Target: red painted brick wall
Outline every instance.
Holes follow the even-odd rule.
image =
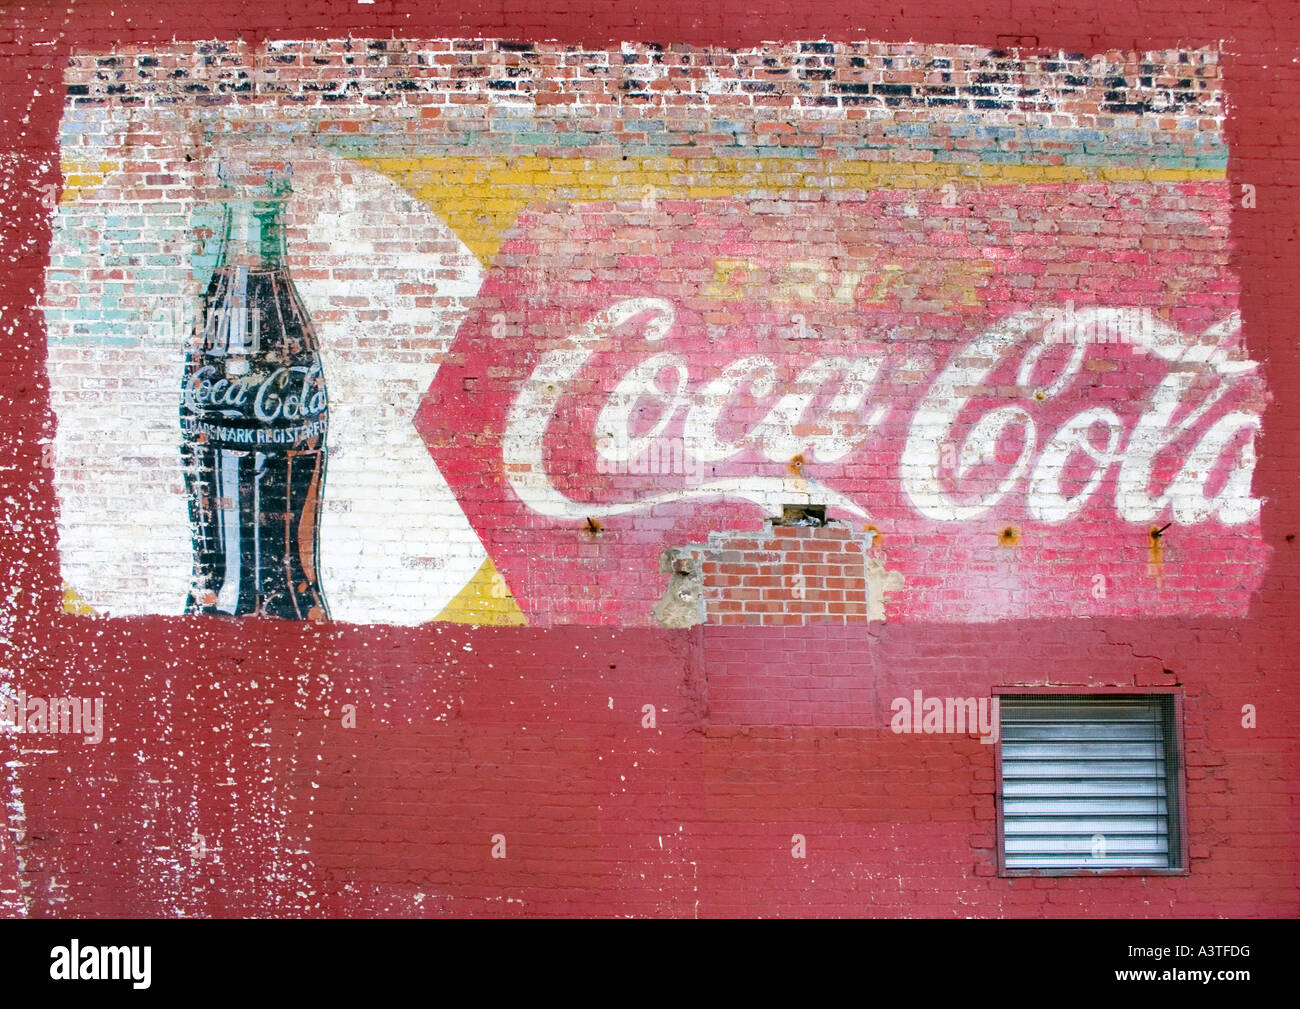
[[[663,3],[648,11],[588,2],[555,14],[448,7],[412,11],[384,3],[213,4],[190,16],[170,4],[108,5],[7,7],[0,17],[0,133],[5,155],[0,224],[0,430],[4,435],[0,553],[0,683],[33,696],[104,697],[112,719],[104,742],[0,734],[0,799],[7,815],[0,851],[0,907],[9,915],[772,915],[1243,916],[1296,914],[1296,586],[1297,349],[1291,333],[1296,299],[1297,29],[1289,11],[1260,13],[1230,4],[1074,4],[1063,10],[1017,3],[996,19],[982,6],[924,5],[893,16],[857,2],[828,9]],[[1257,536],[1222,539],[1227,570],[1235,551],[1265,546],[1240,607],[1165,615],[1155,594],[1138,614],[961,621],[777,627],[479,627],[440,623],[403,627],[170,616],[90,618],[63,611],[55,488],[43,443],[53,433],[43,296],[54,233],[41,186],[57,182],[66,65],[73,54],[201,40],[370,37],[555,39],[603,49],[633,40],[737,48],[772,39],[869,39],[1093,52],[1223,44],[1231,268],[1239,278],[1244,343],[1272,393],[1259,434],[1253,493],[1264,501]],[[974,739],[890,733],[889,701],[921,687],[928,695],[985,696],[995,686],[1182,687],[1185,706],[1190,873],[1176,877],[1006,879],[996,876],[993,750]],[[929,560],[938,588],[952,591],[941,552]],[[805,835],[807,859],[791,858],[792,835]],[[1237,200],[1242,184],[1256,187],[1253,210]],[[1257,709],[1257,728],[1242,727],[1245,704]]]

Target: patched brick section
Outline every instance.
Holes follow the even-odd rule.
[[[881,559],[870,556],[875,530],[856,531],[852,523],[833,520],[823,526],[781,525],[767,522],[762,531],[723,531],[710,534],[707,544],[691,545],[670,551],[676,575],[698,570],[698,587],[702,601],[701,615],[705,623],[725,625],[785,625],[862,623],[880,612],[869,603],[870,567],[881,568]]]

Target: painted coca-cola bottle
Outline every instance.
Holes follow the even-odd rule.
[[[317,338],[286,266],[284,212],[290,188],[288,171],[251,178],[242,168],[227,166],[222,178],[230,196],[224,208],[219,256],[186,357],[180,409],[183,460],[194,551],[194,575],[185,612],[236,615],[253,613],[293,619],[328,619],[328,608],[320,581],[318,532],[326,470],[327,394]]]

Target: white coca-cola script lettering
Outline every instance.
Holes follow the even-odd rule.
[[[209,364],[196,369],[184,389],[184,405],[190,412],[199,413],[209,409],[246,413],[250,405],[254,416],[261,423],[272,423],[307,419],[323,413],[327,407],[326,389],[320,379],[321,365],[317,362],[309,366],[280,367],[265,375],[252,374],[241,378],[214,378],[218,370]]]
[[[1116,466],[1114,509],[1120,519],[1135,523],[1152,521],[1168,508],[1175,523],[1192,524],[1212,518],[1231,526],[1257,518],[1261,502],[1250,493],[1260,415],[1247,409],[1227,411],[1202,430],[1171,481],[1154,492],[1155,460],[1177,439],[1196,434],[1195,427],[1256,364],[1229,353],[1240,329],[1236,312],[1199,336],[1188,336],[1146,308],[1030,309],[1002,319],[953,356],[922,397],[910,418],[897,472],[905,498],[917,512],[933,520],[956,522],[979,518],[1023,486],[1025,509],[1033,519],[1048,523],[1068,521],[1085,507]],[[683,448],[696,465],[719,463],[749,451],[776,462],[801,455],[820,464],[850,457],[877,429],[895,403],[870,402],[883,359],[878,354],[832,355],[811,360],[787,390],[776,390],[776,366],[768,355],[749,355],[733,360],[692,393],[687,359],[678,353],[651,353],[623,373],[599,412],[591,441],[605,471],[640,456],[680,416]],[[521,387],[509,413],[503,446],[504,470],[515,493],[534,512],[561,519],[612,516],[689,499],[724,497],[750,501],[772,514],[791,502],[817,502],[868,519],[870,505],[803,474],[733,476],[656,492],[633,500],[594,502],[572,500],[558,490],[545,469],[544,441],[559,404],[601,342],[624,324],[637,322],[646,345],[661,343],[676,324],[674,306],[663,298],[629,298],[600,311],[562,347],[545,352]],[[1044,432],[1036,412],[1066,396],[1078,378],[1092,343],[1127,343],[1128,352],[1164,362],[1165,370],[1130,423],[1109,407],[1090,406]],[[971,392],[1009,361],[1017,364],[1015,387],[1027,391],[1022,402],[992,407],[966,429],[958,445],[958,416],[973,402]],[[742,389],[756,397],[777,399],[763,418],[742,436],[720,434],[719,418],[729,398]],[[1007,438],[1019,438],[1019,454],[994,486],[985,481],[964,496],[953,485],[981,463],[990,462]],[[1036,373],[1052,346],[1065,346],[1069,354],[1055,375],[1037,384]],[[658,419],[649,431],[632,433],[634,405],[649,401],[658,405]],[[1062,474],[1081,458],[1092,471],[1086,482],[1068,494]],[[819,390],[834,381],[834,392],[819,418],[807,416]],[[1208,385],[1199,403],[1190,403],[1191,390]],[[956,447],[956,456],[945,472],[943,453]]]

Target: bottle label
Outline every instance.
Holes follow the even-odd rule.
[[[253,449],[280,446],[293,447],[310,438],[325,436],[328,424],[327,419],[322,417],[307,424],[291,427],[241,427],[223,423],[214,423],[192,416],[182,415],[182,430],[187,439],[209,443],[219,447],[239,449]]]
[[[182,429],[186,437],[232,448],[254,448],[268,446],[292,446],[310,438],[324,435],[327,427],[327,396],[319,360],[314,360],[309,364],[263,368],[239,377],[230,377],[224,368],[212,363],[203,363],[192,371],[184,384],[181,412]]]

